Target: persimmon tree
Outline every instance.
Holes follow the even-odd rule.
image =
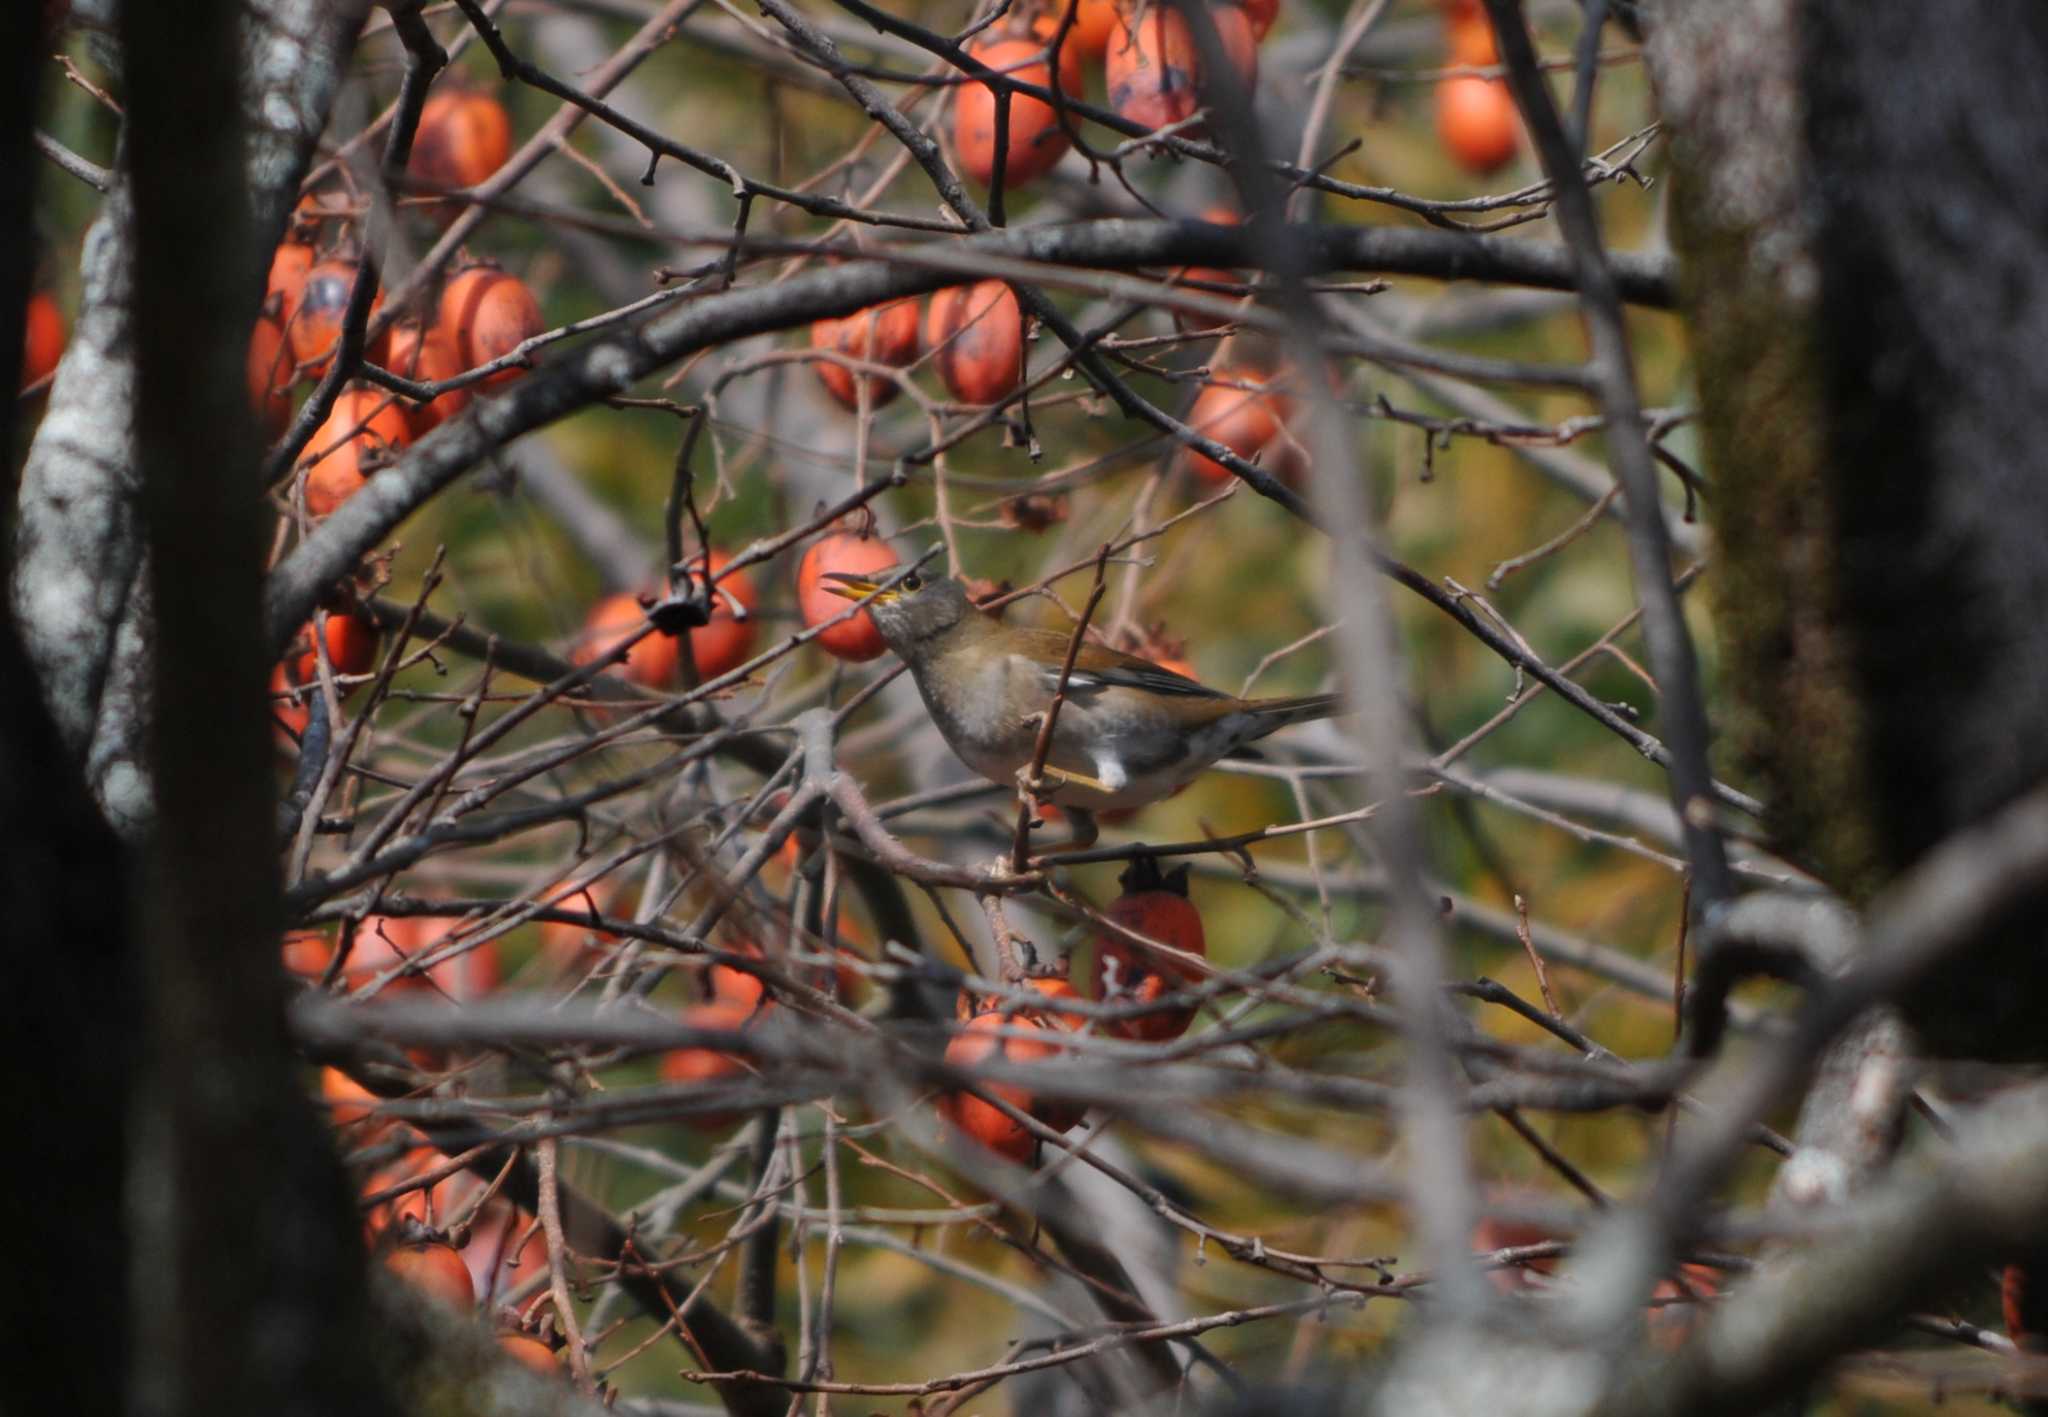
[[[2040,1060],[2042,585],[2032,386],[2048,303],[2036,169],[2048,20],[1988,3],[1976,23],[1842,0],[1718,0],[1686,6],[1040,0],[898,12],[861,0],[75,4],[8,13],[4,260],[12,487],[0,754],[20,976],[10,1015],[34,1164],[16,1167],[25,1262],[11,1303],[80,1407],[182,1410],[1087,1411],[1752,1411],[1814,1391],[1839,1405],[2032,1391],[2048,1202],[2048,1095],[1995,1067]],[[1346,706],[1074,841],[1045,747],[1089,643],[1246,696],[1339,692]],[[1015,714],[1044,728],[1019,782],[987,782],[949,752],[923,697],[833,572],[887,587],[956,576],[983,613],[1065,637],[1058,678]]]

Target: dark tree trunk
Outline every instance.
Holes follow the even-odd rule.
[[[264,273],[247,182],[238,95],[240,5],[218,0],[172,5],[132,0],[123,9],[127,172],[134,208],[136,421],[153,627],[149,762],[157,811],[141,855],[142,1052],[128,1193],[138,1412],[184,1413],[376,1413],[388,1407],[371,1368],[365,1272],[355,1217],[331,1148],[304,1095],[284,1027],[274,809],[259,616],[264,508],[254,494],[259,449],[245,395],[244,358]]]
[[[2048,739],[2035,724],[2048,695],[2048,494],[2036,462],[2048,413],[2048,190],[2040,162],[2048,118],[2048,11],[2023,1],[1940,7],[1838,0],[1713,0],[1666,7],[1651,35],[1652,68],[1674,137],[1676,231],[1684,261],[1723,553],[1718,605],[1737,706],[1729,746],[1762,781],[1781,841],[1860,903],[1936,842],[2040,782],[2048,768]],[[2037,906],[1909,1003],[1913,1020],[1937,1052],[2048,1057],[2048,1032],[2035,1024],[2048,964],[2038,942],[2048,912]]]

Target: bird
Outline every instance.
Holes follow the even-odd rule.
[[[1288,725],[1330,717],[1344,711],[1337,694],[1241,699],[1135,656],[1086,642],[1079,647],[1044,765],[1040,800],[1057,805],[1072,821],[1075,847],[1094,844],[1097,811],[1140,807],[1166,798],[1224,757]],[[1071,638],[1070,632],[1009,626],[976,606],[958,580],[910,573],[890,584],[843,572],[830,572],[831,592],[866,606],[885,643],[907,664],[933,722],[960,761],[993,783],[1014,787],[1031,766],[1041,725],[1057,688]]]

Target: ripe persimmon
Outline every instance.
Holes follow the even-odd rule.
[[[387,332],[378,351],[378,362],[393,373],[418,382],[436,383],[463,373],[463,363],[448,335],[438,326],[426,327],[410,321],[393,326]],[[467,387],[445,391],[424,404],[404,403],[414,438],[421,437],[445,420],[459,414],[472,400]]]
[[[269,271],[266,290],[266,307],[274,299],[275,305],[271,312],[282,327],[288,330],[298,311],[308,276],[317,258],[312,245],[304,241],[288,240],[276,247]]]
[[[439,306],[438,327],[450,343],[463,369],[474,368],[509,354],[546,328],[538,300],[522,280],[490,265],[477,265],[460,272],[445,285]],[[518,379],[526,370],[517,364],[495,372],[482,381],[482,387],[497,387]]]
[[[511,121],[504,107],[494,96],[476,89],[459,87],[432,95],[421,110],[410,162],[411,171],[423,182],[448,190],[476,187],[501,168],[511,155],[513,140]]]
[[[1435,98],[1437,131],[1446,150],[1463,166],[1478,175],[1490,174],[1514,159],[1520,144],[1520,122],[1514,100],[1502,81],[1467,75],[1442,79],[1436,86]]]
[[[926,320],[925,344],[933,353],[933,361],[948,390],[963,403],[985,405],[1005,400],[1022,385],[1024,372],[1024,340],[1020,306],[1011,288],[1005,281],[991,280],[964,287],[950,287],[934,293]]]
[[[332,609],[325,617],[324,641],[328,659],[336,675],[362,675],[374,668],[379,644],[379,631],[376,622],[359,607]],[[315,622],[309,621],[296,637],[288,661],[290,682],[296,685],[312,684],[318,677],[318,655],[312,639]]]
[[[636,595],[622,592],[604,597],[593,606],[571,655],[572,662],[582,666],[605,655],[646,623],[646,609]],[[621,661],[610,666],[607,672],[648,688],[667,689],[678,681],[681,649],[675,637],[655,628],[635,642]]]
[[[1004,174],[1005,189],[1019,188],[1052,169],[1072,144],[1051,104],[1015,93],[1010,99]],[[954,102],[954,142],[963,174],[985,186],[993,181],[996,153],[997,95],[988,84],[976,80],[959,87]],[[1054,70],[1044,51],[1057,29],[1057,19],[1041,22],[1042,33],[1026,36],[1014,34],[989,36],[969,45],[968,53],[987,67],[1017,81],[1051,89],[1055,87]],[[1078,97],[1082,89],[1081,48],[1071,40],[1061,47],[1058,90]]]
[[[535,1373],[547,1376],[560,1376],[561,1363],[555,1351],[537,1339],[521,1333],[504,1332],[497,1335],[497,1342],[504,1354],[520,1365]]]
[[[295,693],[284,664],[280,662],[273,668],[268,687],[271,700],[271,713],[276,737],[280,748],[289,751],[304,734],[310,719],[310,709],[303,696]]]
[[[467,1267],[456,1250],[443,1241],[399,1245],[385,1256],[384,1263],[388,1270],[429,1298],[455,1309],[465,1311],[475,1306],[474,1285]]]
[[[353,260],[331,259],[317,262],[306,273],[301,294],[285,326],[290,352],[304,373],[318,377],[336,345],[359,266]],[[372,298],[371,316],[381,307],[383,300],[381,291]]]
[[[24,348],[21,387],[26,388],[49,376],[57,367],[66,344],[66,326],[55,300],[46,292],[36,291],[29,296],[24,314]]]
[[[737,668],[751,657],[757,634],[758,621],[753,617],[760,595],[750,572],[742,569],[717,581],[711,590],[711,609],[708,624],[691,630],[688,637],[692,661],[700,681],[717,678]],[[731,558],[719,550],[711,550],[706,557],[692,558],[691,568],[700,574],[719,577]],[[735,603],[748,615],[743,621],[734,612]]]
[[[409,422],[391,394],[367,387],[350,387],[338,394],[329,416],[309,441],[303,458],[308,464],[305,480],[306,509],[314,517],[326,517],[363,486],[374,469],[374,458],[407,445],[411,437]]]
[[[742,1076],[749,1071],[748,1065],[736,1055],[713,1047],[690,1047],[671,1051],[663,1056],[659,1073],[665,1082],[695,1086],[715,1084]],[[721,998],[683,1009],[679,1021],[688,1028],[737,1034],[759,1015],[754,1005]],[[707,1112],[688,1115],[682,1119],[693,1128],[709,1132],[724,1130],[743,1118],[743,1112]]]
[[[330,1124],[338,1129],[352,1127],[372,1117],[381,1100],[336,1068],[324,1066],[320,1075],[320,1089],[322,1101],[327,1107]]]
[[[445,946],[454,923],[435,916],[371,916],[360,921],[341,977],[348,990],[358,992],[403,963],[424,960]],[[495,941],[488,941],[436,962],[421,971],[416,969],[395,975],[379,991],[380,997],[399,994],[448,999],[457,1003],[477,1000],[495,991],[502,979]]]
[[[290,424],[292,408],[289,390],[292,382],[293,362],[287,351],[287,342],[281,325],[267,315],[259,315],[252,328],[245,364],[250,406],[266,438],[273,441],[281,437]]]
[[[613,933],[586,925],[557,921],[543,921],[539,926],[541,950],[557,969],[563,970],[586,963],[586,957],[600,946],[615,943],[618,937]],[[537,899],[556,911],[583,912],[594,916],[605,914],[618,888],[617,880],[606,877],[563,893],[572,882],[565,879],[538,893]]]
[[[838,572],[877,579],[900,564],[897,554],[882,539],[842,530],[823,535],[806,550],[795,575],[800,616],[807,627],[820,625],[850,609],[849,602],[829,589],[837,583],[826,579],[828,573]],[[834,657],[851,662],[866,662],[879,656],[887,647],[867,609],[820,632],[815,642]]]
[[[1273,375],[1247,367],[1216,370],[1214,380],[1201,389],[1185,420],[1190,428],[1221,444],[1245,460],[1253,460],[1280,436],[1292,411],[1291,400],[1277,387]],[[1187,464],[1201,480],[1219,484],[1229,482],[1235,474],[1203,453],[1188,450]],[[1295,459],[1284,455],[1269,469],[1285,477],[1293,472]]]
[[[1237,7],[1243,11],[1249,23],[1252,36],[1256,42],[1262,42],[1270,31],[1277,17],[1279,0],[1237,0]]]
[[[1680,1266],[1676,1276],[1660,1279],[1652,1290],[1652,1303],[1646,1314],[1646,1327],[1652,1343],[1669,1353],[1683,1346],[1705,1311],[1705,1303],[1719,1296],[1716,1270],[1700,1264],[1687,1263]]]
[[[944,1055],[947,1065],[968,1070],[994,1056],[1010,1062],[1035,1062],[1054,1058],[1059,1052],[1057,1045],[1030,1035],[1051,1033],[1050,1027],[1038,1018],[1023,1014],[1008,1015],[992,1010],[976,1014],[949,1043]],[[1021,1164],[1029,1164],[1035,1151],[1036,1138],[1026,1127],[987,1102],[967,1092],[947,1092],[937,1102],[941,1116],[995,1154]],[[1054,1120],[1041,1115],[1037,1100],[1026,1090],[1013,1084],[991,1082],[980,1084],[983,1090],[1054,1127]],[[1062,1118],[1069,1109],[1054,1110]],[[1073,1123],[1055,1127],[1063,1131]],[[1027,1036],[1008,1037],[1009,1032]]]
[[[1182,267],[1174,273],[1180,282],[1193,282],[1208,285],[1237,285],[1243,282],[1242,272],[1210,267]],[[1186,333],[1215,327],[1219,322],[1210,316],[1177,310],[1172,315],[1177,328]],[[1204,210],[1200,219],[1209,224],[1234,226],[1242,223],[1242,216],[1234,207],[1219,204]],[[1208,295],[1223,299],[1221,292],[1203,291]]]
[[[1074,25],[1069,29],[1066,47],[1077,47],[1083,58],[1101,58],[1119,20],[1119,6],[1116,0],[1077,0]],[[1048,14],[1052,23],[1044,33],[1048,43],[1064,18],[1069,0],[1049,0]]]
[[[1187,871],[1184,867],[1163,878],[1151,858],[1141,858],[1123,874],[1124,891],[1103,913],[1110,922],[1138,935],[1192,955],[1206,957],[1206,941],[1200,916],[1187,897]],[[1158,951],[1150,950],[1113,931],[1098,930],[1091,976],[1093,992],[1102,1002],[1149,1003],[1199,980],[1200,972]],[[1194,1020],[1195,1009],[1186,1007],[1151,1012],[1107,1023],[1106,1032],[1135,1041],[1160,1042],[1180,1037]]]
[[[844,317],[819,319],[810,328],[813,349],[833,352],[848,359],[901,368],[917,358],[919,330],[918,306],[914,299],[898,299]],[[846,408],[858,409],[859,392],[853,371],[837,361],[815,360],[813,365],[829,393]],[[862,375],[870,408],[880,408],[893,400],[900,391],[895,381],[875,374]]]

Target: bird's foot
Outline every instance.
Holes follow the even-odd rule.
[[[1107,795],[1115,791],[1112,787],[1099,779],[1063,768],[1048,765],[1043,768],[1044,779],[1058,785],[1081,787]]]

